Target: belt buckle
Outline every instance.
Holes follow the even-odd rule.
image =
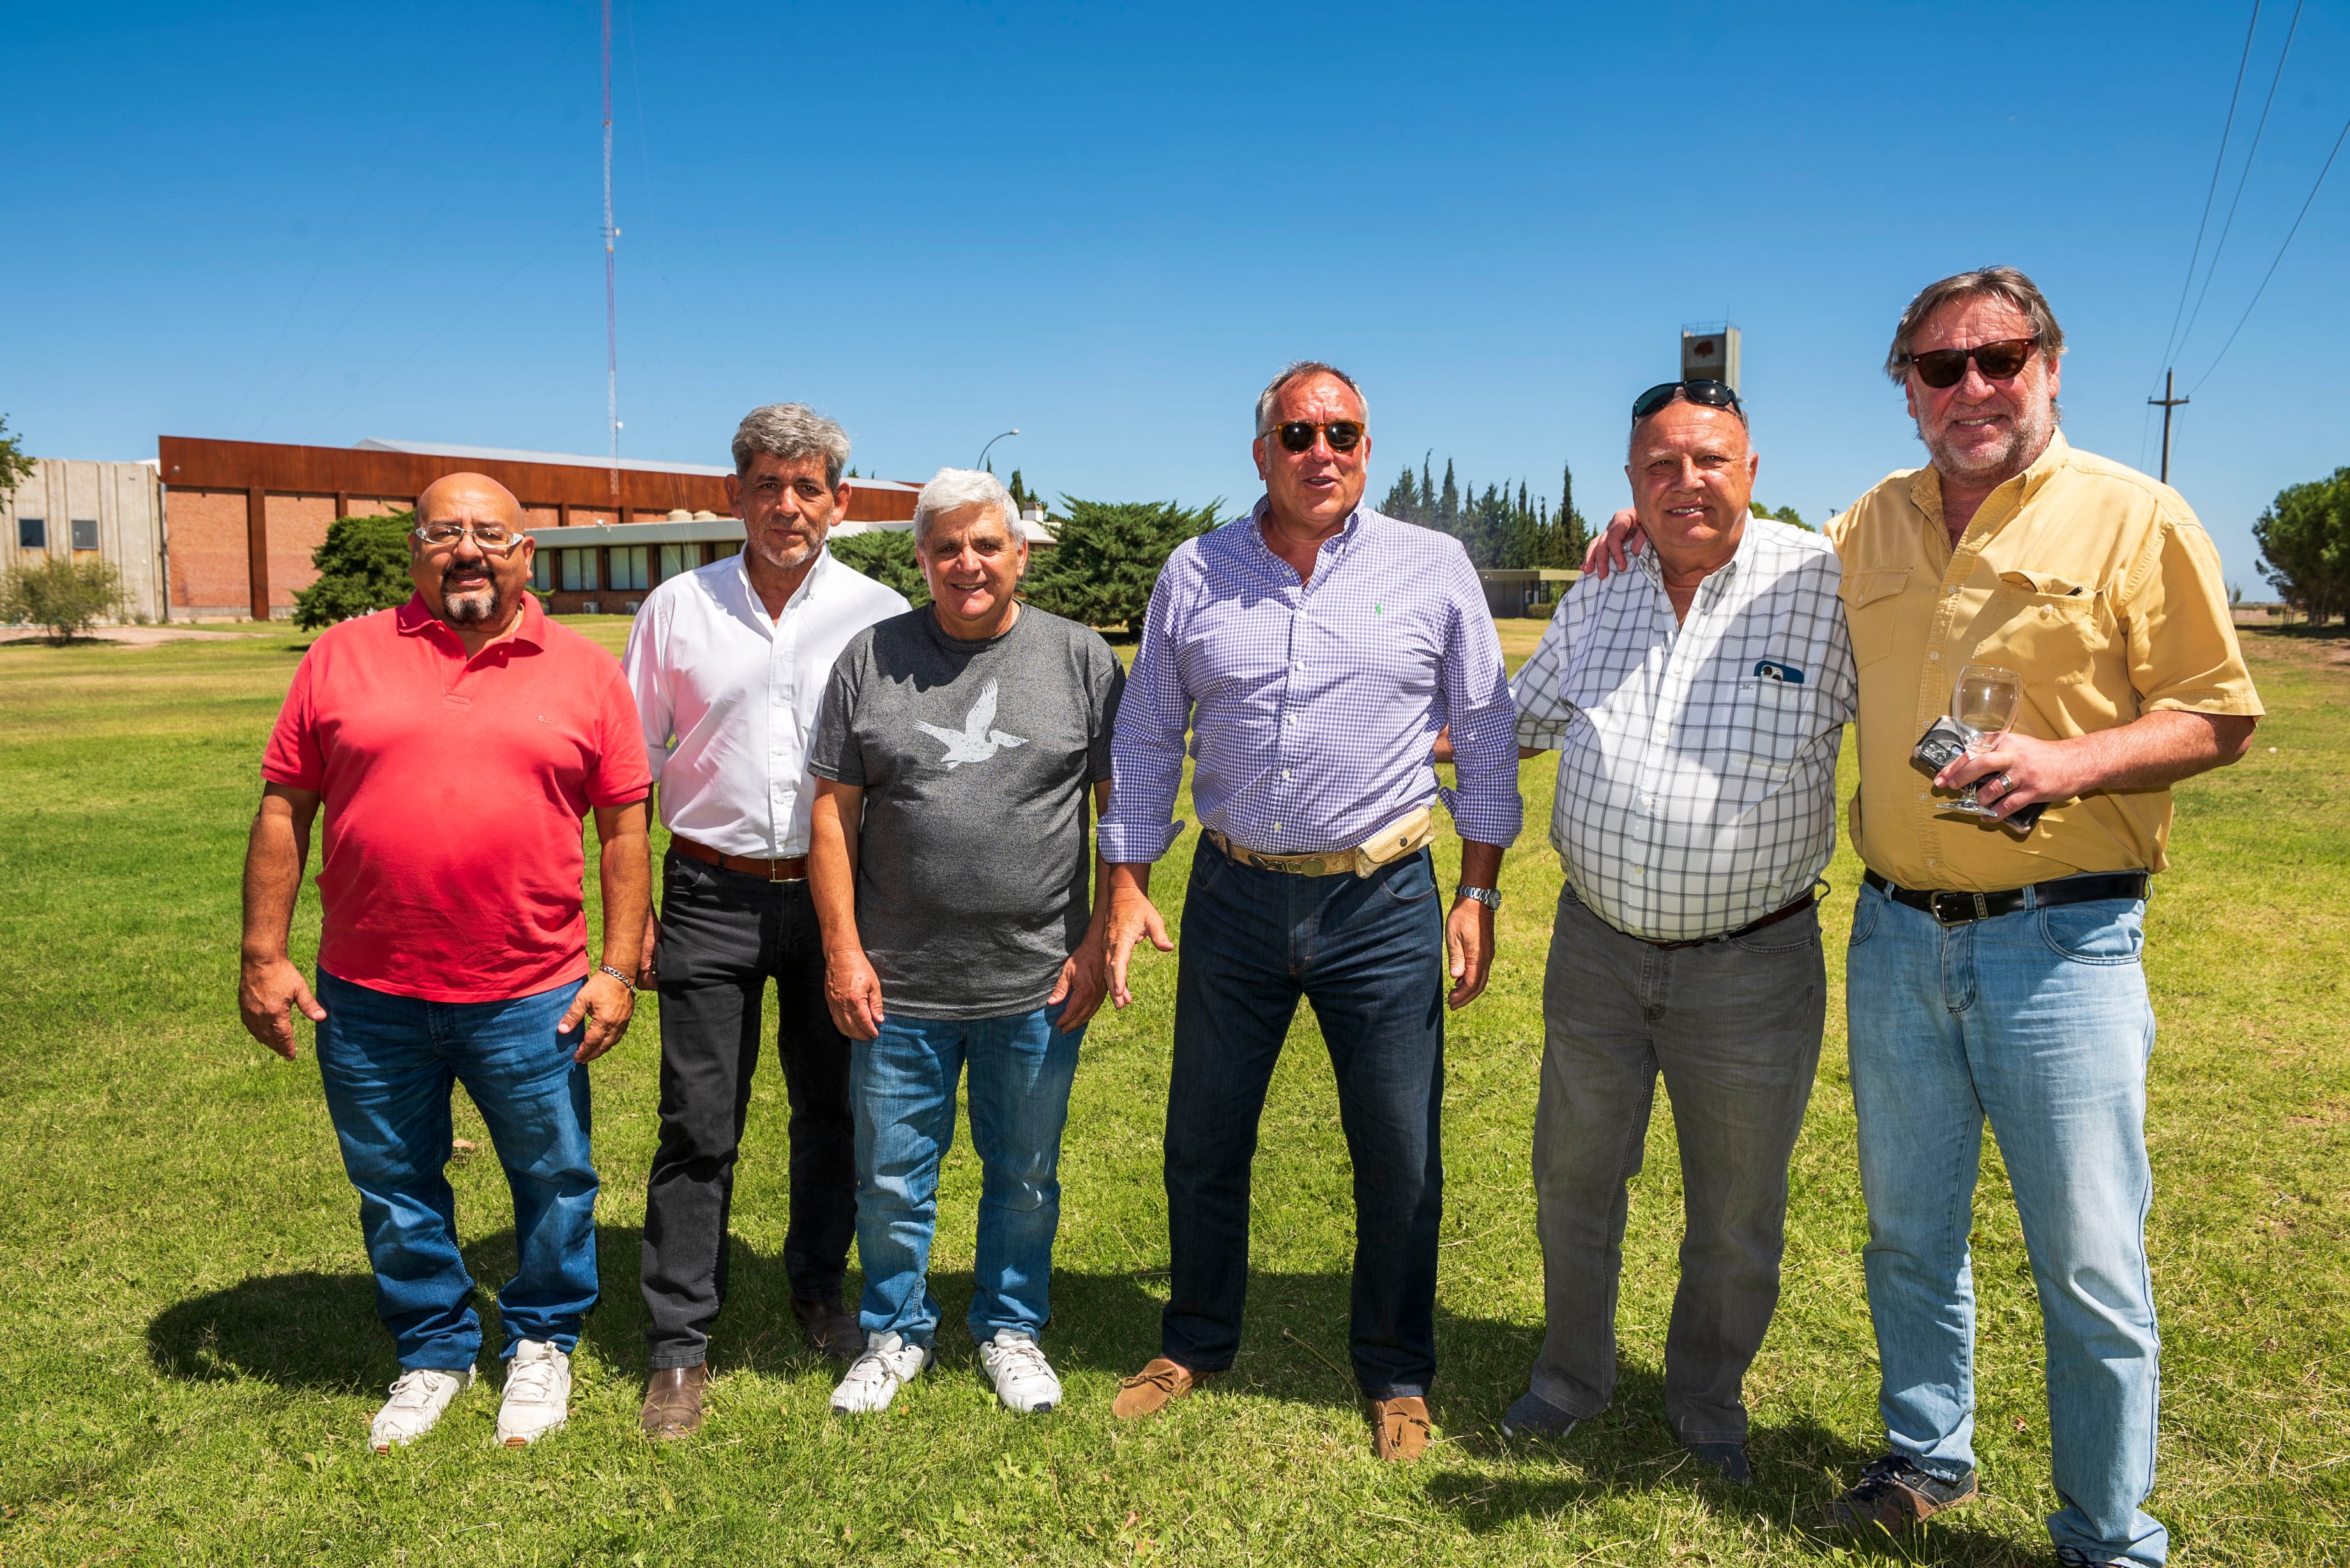
[[[1979,892],[1938,892],[1932,895],[1930,911],[1939,923],[1946,928],[1990,918],[1990,912],[1986,897]],[[1954,914],[1945,914],[1945,899],[1958,911]]]
[[[771,858],[766,861],[768,875],[767,879],[771,885],[779,884],[790,880],[781,876],[782,858]]]

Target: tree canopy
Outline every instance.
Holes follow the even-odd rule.
[[[1482,568],[1578,567],[1589,541],[1588,525],[1574,505],[1571,468],[1562,467],[1562,504],[1554,513],[1544,497],[1530,497],[1527,483],[1488,484],[1482,493],[1458,481],[1449,458],[1440,486],[1431,478],[1430,453],[1417,477],[1407,465],[1378,508],[1383,514],[1460,537],[1473,565]]]
[[[1054,519],[1057,546],[1031,553],[1026,597],[1042,608],[1088,626],[1139,629],[1152,588],[1175,547],[1214,526],[1220,501],[1191,509],[1174,502],[1109,504],[1063,496],[1061,514]]]
[[[2328,478],[2285,487],[2254,524],[2252,532],[2262,556],[2261,571],[2288,604],[2306,611],[2313,625],[2322,624],[2335,610],[2350,610],[2350,467],[2341,467]]]
[[[416,521],[412,509],[390,514],[338,518],[330,523],[324,542],[313,552],[312,562],[318,574],[312,585],[295,595],[294,621],[302,629],[317,630],[342,620],[405,604],[415,589],[409,573],[409,535]]]
[[[5,415],[0,415],[0,500],[8,497],[34,471],[36,461],[22,450],[21,438],[8,431]]]
[[[916,558],[910,532],[878,530],[830,540],[828,547],[835,557],[853,569],[902,594],[913,607],[930,603],[930,594]]]

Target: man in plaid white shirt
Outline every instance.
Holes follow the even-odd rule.
[[[1584,581],[1566,597],[1513,687],[1521,754],[1561,751],[1551,834],[1566,869],[1545,977],[1545,1044],[1533,1160],[1546,1277],[1546,1334],[1526,1393],[1508,1410],[1503,1429],[1557,1437],[1611,1402],[1617,1361],[1614,1324],[1628,1179],[1639,1169],[1657,1075],[1663,1073],[1679,1134],[1686,1196],[1682,1272],[1665,1348],[1667,1415],[1679,1440],[1734,1484],[1748,1480],[1742,1384],[1776,1305],[1790,1158],[1814,1081],[1825,1016],[1825,971],[1814,888],[1834,847],[1834,785],[1842,727],[1855,717],[1857,684],[1835,554],[1822,537],[1748,512],[1757,458],[1736,395],[1724,383],[1705,379],[1655,387],[1635,402],[1627,472],[1652,548],[1633,569]]]

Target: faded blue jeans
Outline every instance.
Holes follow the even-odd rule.
[[[968,1064],[971,1134],[983,1170],[972,1297],[966,1322],[974,1341],[985,1345],[1003,1328],[1037,1338],[1050,1316],[1049,1280],[1059,1211],[1058,1156],[1083,1032],[1065,1033],[1055,1025],[1062,1003],[1027,1012],[982,1020],[931,1020],[885,1013],[878,1039],[852,1043],[850,1087],[858,1179],[857,1236],[865,1281],[859,1320],[867,1333],[898,1332],[909,1344],[932,1345],[941,1312],[927,1288],[929,1257],[935,1229],[940,1162],[953,1140],[957,1086]]]
[[[316,1033],[326,1098],[349,1179],[360,1195],[360,1223],[376,1280],[378,1314],[394,1335],[401,1368],[460,1371],[473,1365],[482,1337],[471,1279],[457,1245],[453,1194],[443,1171],[452,1153],[451,1090],[460,1081],[484,1119],[514,1198],[518,1272],[498,1291],[505,1358],[523,1339],[547,1341],[569,1354],[599,1291],[593,1211],[599,1181],[591,1164],[589,1075],[573,1058],[583,1031],[556,1032],[580,981],[523,998],[461,1003],[430,1002],[363,988],[319,970],[317,996],[328,1015]]]
[[[2138,1507],[2153,1485],[2158,1405],[2158,1331],[2143,1232],[2153,1189],[2145,1142],[2146,1071],[2156,1029],[2141,962],[2144,903],[2122,898],[2039,908],[1950,928],[1864,884],[1857,898],[1847,964],[1848,1036],[1861,1173],[1871,1230],[1864,1262],[1882,1371],[1881,1407],[1891,1449],[1947,1480],[1972,1466],[1974,1303],[1968,1244],[1984,1121],[1991,1123],[2012,1186],[2043,1320],[2054,1480],[2062,1507],[2047,1521],[2053,1541],[2095,1558],[2152,1565],[2166,1562],[2168,1532]]]

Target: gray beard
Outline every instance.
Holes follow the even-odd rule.
[[[776,570],[788,571],[795,570],[809,562],[821,546],[821,543],[809,545],[795,552],[788,553],[778,550],[762,541],[751,546],[754,554],[766,564]]]
[[[469,628],[502,625],[506,617],[507,607],[502,589],[494,582],[485,590],[471,590],[462,596],[450,596],[444,593],[442,619],[453,627]]]
[[[2030,421],[2019,416],[2011,427],[2011,437],[1991,454],[1961,453],[1926,436],[1921,424],[1915,426],[1917,436],[1928,448],[1934,468],[1945,474],[1978,479],[1996,474],[2012,477],[2023,472],[2048,446],[2061,418],[2061,411],[2052,400],[2044,420]]]

